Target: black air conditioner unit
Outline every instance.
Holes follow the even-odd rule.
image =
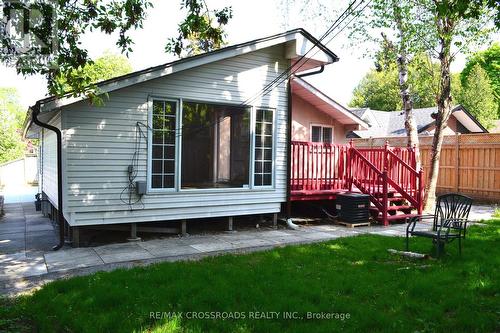
[[[339,220],[344,222],[353,223],[359,223],[368,222],[370,214],[369,213],[369,209],[370,205],[369,196],[365,194],[348,192],[348,193],[337,194],[336,204],[336,208]]]

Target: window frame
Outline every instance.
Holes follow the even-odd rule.
[[[178,184],[178,192],[185,192],[187,193],[192,192],[196,193],[217,192],[234,192],[247,191],[253,189],[253,156],[252,152],[254,139],[254,134],[255,130],[253,121],[254,117],[254,107],[250,105],[242,105],[234,103],[209,101],[189,98],[180,98],[179,125],[179,140],[176,144],[179,142],[179,159],[177,164],[178,170],[178,175],[175,180]],[[182,129],[183,105],[184,102],[217,105],[223,105],[247,108],[250,114],[250,120],[249,127],[250,133],[249,170],[249,178],[247,187],[210,188],[182,188],[182,141],[183,133]]]
[[[179,178],[178,174],[179,170],[178,166],[179,150],[179,140],[181,137],[179,130],[180,129],[179,122],[179,118],[181,106],[181,100],[177,98],[154,96],[148,96],[148,119],[147,152],[147,171],[146,175],[147,189],[147,193],[169,193],[178,192]],[[170,188],[152,188],[152,167],[153,161],[152,157],[153,125],[153,100],[161,101],[176,102],[175,119],[175,137],[174,170],[174,187]]]
[[[253,132],[252,145],[252,153],[251,157],[252,163],[251,188],[260,190],[271,189],[275,190],[275,183],[276,153],[277,134],[276,115],[277,108],[266,107],[254,106],[252,109],[253,119],[252,128]],[[272,111],[273,115],[272,120],[272,152],[271,179],[271,185],[255,185],[255,159],[256,137],[257,136],[256,129],[256,120],[257,110],[261,110]]]
[[[183,101],[190,102],[224,105],[230,105],[234,106],[239,104],[231,103],[210,101],[188,98],[174,97],[154,95],[149,95],[147,101],[147,109],[148,128],[146,172],[147,194],[174,194],[183,192],[188,193],[198,194],[219,192],[232,193],[255,191],[274,191],[276,187],[276,167],[277,131],[277,108],[263,106],[247,105],[243,106],[248,108],[250,113],[250,135],[249,168],[249,182],[248,187],[220,188],[192,189],[181,189],[182,165],[182,137],[183,133],[182,129],[183,105]],[[152,188],[152,130],[153,100],[158,100],[176,102],[176,130],[175,153],[175,163],[174,188]],[[272,162],[271,185],[254,186],[255,168],[256,115],[257,109],[269,110],[273,111],[273,122],[272,127],[273,131],[272,140]]]
[[[331,130],[331,141],[328,143],[332,144],[334,143],[334,126],[332,125],[328,125],[316,123],[311,123],[309,129],[309,140],[310,142],[319,143],[327,143],[323,141],[323,129],[326,128],[330,128]],[[314,142],[313,139],[313,127],[320,127],[320,133],[321,141],[317,142]]]

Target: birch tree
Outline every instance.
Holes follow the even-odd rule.
[[[418,15],[412,1],[406,0],[372,0],[368,10],[360,14],[360,21],[353,25],[350,36],[356,41],[364,43],[368,40],[376,45],[383,45],[383,48],[388,49],[393,56],[398,68],[398,81],[401,104],[405,113],[405,126],[409,145],[417,147],[418,153],[418,133],[416,123],[413,114],[413,103],[411,91],[411,87],[409,83],[409,65],[413,57],[417,54],[427,51],[427,49],[420,36],[426,33],[427,25],[423,25],[414,18]],[[417,154],[417,164],[420,165],[420,161],[419,154]],[[366,55],[370,55],[369,51]]]
[[[420,20],[433,28],[427,35],[423,36],[430,46],[437,46],[440,65],[440,71],[439,92],[437,100],[438,111],[436,116],[434,137],[433,138],[428,182],[426,188],[425,210],[430,211],[434,206],[436,189],[439,173],[439,165],[444,132],[452,110],[453,102],[451,91],[451,65],[458,53],[465,52],[488,40],[494,30],[493,21],[495,14],[489,13],[485,2],[479,1],[471,2],[467,0],[419,0],[417,4],[421,12]]]

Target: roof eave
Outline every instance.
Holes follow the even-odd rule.
[[[301,78],[294,75],[293,80],[299,84],[304,88],[308,90],[319,98],[331,105],[348,117],[353,120],[354,124],[357,124],[367,129],[370,127],[367,123],[349,110],[325,94],[320,90]]]
[[[332,63],[339,60],[336,54],[323,45],[313,36],[303,29],[299,28],[282,33],[227,47],[191,57],[185,58],[161,65],[138,71],[100,82],[96,85],[100,92],[104,94],[109,92],[136,84],[168,75],[188,69],[262,49],[291,41],[297,39],[299,34],[306,38],[324,52],[327,57],[326,63]],[[59,98],[52,96],[38,101],[42,112],[54,109],[86,99],[86,96],[82,95],[74,96],[71,93]]]

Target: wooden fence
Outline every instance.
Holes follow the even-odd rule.
[[[438,194],[450,192],[458,192],[472,197],[477,200],[489,202],[500,203],[500,133],[491,133],[487,134],[459,134],[445,137],[441,151],[440,166],[437,190]],[[387,140],[391,146],[407,146],[407,137],[388,137],[385,138],[354,139],[354,145],[360,147],[373,147],[382,146]],[[432,136],[419,137],[421,158],[425,174],[429,176],[429,171],[431,152]]]

